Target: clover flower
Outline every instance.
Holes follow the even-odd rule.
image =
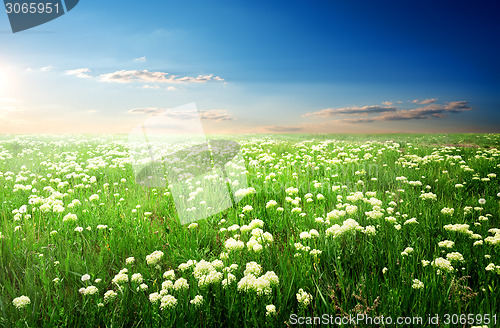
[[[437,268],[446,272],[452,272],[454,271],[454,267],[452,266],[450,261],[441,257],[437,257],[439,258],[434,259],[431,263],[432,266]]]
[[[192,304],[196,306],[200,306],[203,302],[203,296],[199,295],[196,295],[193,300],[190,300],[190,304]]]
[[[153,293],[149,295],[149,299],[152,304],[155,304],[160,301],[162,297],[159,293],[155,292],[156,293]]]
[[[253,261],[246,264],[246,268],[244,272],[244,275],[254,274],[255,276],[259,276],[262,270],[262,267],[257,263]]]
[[[69,213],[64,216],[62,221],[65,222],[73,222],[77,220],[77,215],[75,214]]]
[[[115,299],[117,297],[117,293],[116,292],[112,290],[108,290],[104,295],[104,303],[108,303]]]
[[[313,298],[312,295],[306,292],[301,288],[296,295],[297,300],[301,306],[305,307],[307,306],[311,303]]]
[[[235,239],[231,237],[232,238],[227,239],[224,245],[225,245],[225,248],[229,251],[235,251],[243,249],[245,247],[245,243],[241,241],[235,240]]]
[[[162,251],[158,251],[158,250],[146,256],[146,260],[148,265],[154,265],[158,263],[160,261],[164,254]]]
[[[24,308],[31,303],[31,301],[28,296],[23,295],[14,299],[13,300],[12,302],[14,306],[18,309],[22,309]]]
[[[163,273],[163,278],[168,280],[172,280],[175,279],[175,274],[174,270],[170,270]]]
[[[438,246],[441,248],[452,248],[454,246],[455,242],[449,240],[445,240],[445,241],[438,242]]]
[[[184,278],[178,278],[180,279],[176,280],[173,286],[174,290],[178,291],[181,290],[185,290],[189,289],[189,285],[186,279]]]
[[[160,303],[161,301],[160,308],[161,310],[174,308],[177,304],[177,300],[174,296],[170,295],[166,295],[162,297]]]
[[[131,281],[135,283],[141,284],[143,281],[143,277],[141,273],[136,273],[131,276]]]
[[[446,258],[450,261],[461,262],[465,262],[464,258],[462,254],[458,252],[447,253]]]
[[[417,279],[413,279],[413,280],[412,288],[415,289],[423,289],[424,287],[423,281],[422,283],[421,281]]]
[[[272,316],[276,315],[276,307],[272,304],[270,304],[266,306],[266,316]]]

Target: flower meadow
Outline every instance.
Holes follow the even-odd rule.
[[[210,175],[209,179],[186,178],[185,185],[189,192],[186,201],[193,212],[213,203],[210,193],[199,192],[214,180],[226,181],[239,199],[233,206],[201,220],[180,224],[169,182],[164,187],[147,187],[136,182],[126,136],[52,136],[46,135],[0,136],[0,327],[291,327],[290,315],[307,316],[330,315],[344,317],[358,315],[404,317],[453,314],[500,314],[500,134],[389,135],[280,135],[232,136],[241,146],[243,172],[238,176]],[[236,181],[241,181],[243,175],[247,182],[241,189]],[[470,326],[485,326],[481,321]]]

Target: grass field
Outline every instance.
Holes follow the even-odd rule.
[[[148,188],[137,184],[128,153],[126,136],[0,136],[0,327],[283,327],[315,323],[305,318],[328,314],[331,321],[357,317],[357,323],[347,322],[346,327],[382,326],[390,318],[394,326],[451,327],[500,327],[500,134],[404,135],[297,135],[237,136],[233,138],[242,146],[242,165],[247,184],[238,194],[241,199],[234,207],[190,224],[180,224],[170,188]],[[201,199],[195,191],[187,201],[199,208],[211,199]],[[208,182],[193,179],[187,182],[191,191]],[[412,321],[422,317],[421,325],[417,322],[395,325],[398,316]],[[437,315],[440,320],[436,326],[428,319]]]

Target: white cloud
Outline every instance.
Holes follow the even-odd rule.
[[[455,101],[453,102],[449,102],[444,105],[433,104],[408,110],[397,109],[396,111],[384,113],[378,116],[344,119],[343,122],[352,123],[363,123],[379,121],[394,121],[405,120],[426,119],[447,117],[451,113],[458,113],[473,109],[469,106],[467,101]]]
[[[226,110],[203,110],[199,112],[199,114],[201,119],[219,121],[228,121],[235,120],[235,118]]]
[[[143,57],[135,58],[134,59],[135,62],[146,62],[147,60],[147,59],[144,55]]]
[[[225,81],[220,77],[212,74],[204,75],[199,75],[195,77],[172,75],[166,72],[142,70],[121,70],[96,76],[97,75],[90,75],[91,70],[88,68],[79,68],[81,69],[67,70],[66,75],[73,75],[80,78],[91,78],[105,82],[128,83],[134,82],[147,83],[195,83],[218,82]],[[143,86],[143,88],[157,88],[157,86],[151,85]]]
[[[165,89],[168,91],[173,91],[177,90],[177,88],[173,86],[169,86]]]
[[[225,81],[218,76],[213,76],[213,74],[205,75],[199,75],[196,77],[191,77],[187,76],[181,77],[164,72],[151,72],[147,70],[122,70],[104,74],[99,76],[100,81],[110,82],[127,83],[134,82],[157,83],[202,83],[212,81]]]
[[[144,85],[143,84],[142,88],[147,89],[157,89],[161,88],[157,85],[146,85],[148,84]]]
[[[334,109],[332,108],[328,108],[313,112],[309,112],[301,116],[304,117],[315,117],[324,118],[331,117],[336,115],[359,114],[371,114],[376,113],[397,111],[398,109],[395,107],[384,107],[375,105],[373,106],[356,107],[338,108]]]
[[[437,98],[428,98],[430,99],[425,99],[421,101],[417,100],[419,99],[415,99],[411,102],[413,103],[420,104],[428,104],[435,103],[437,100]]]
[[[390,106],[394,104],[393,103],[389,101],[385,101],[381,103],[386,106]]]
[[[92,76],[87,73],[90,73],[92,71],[88,68],[79,68],[81,69],[67,70],[65,71],[66,75],[71,75],[75,76],[79,78],[92,78]]]
[[[135,114],[157,114],[161,113],[165,111],[165,109],[163,109],[155,107],[147,107],[145,108],[135,108],[127,111],[128,113]]]
[[[162,113],[162,117],[169,117],[174,118],[180,120],[190,120],[197,117],[204,120],[221,121],[230,121],[236,119],[226,110],[200,110],[199,112],[193,111],[181,111],[173,109],[167,109],[155,107],[147,107],[143,108],[135,108],[127,111],[128,113],[135,114],[144,114],[153,115]]]
[[[49,66],[45,66],[39,69],[41,70],[39,71],[46,72],[50,71],[55,67],[50,65]]]

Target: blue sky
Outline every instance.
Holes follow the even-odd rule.
[[[195,102],[206,131],[217,133],[291,132],[500,132],[500,42],[499,7],[492,1],[461,3],[434,1],[405,2],[399,1],[290,1],[285,3],[276,1],[161,1],[136,2],[83,0],[70,12],[55,20],[29,30],[12,34],[6,12],[0,12],[0,133],[77,132],[126,132],[149,115]]]

